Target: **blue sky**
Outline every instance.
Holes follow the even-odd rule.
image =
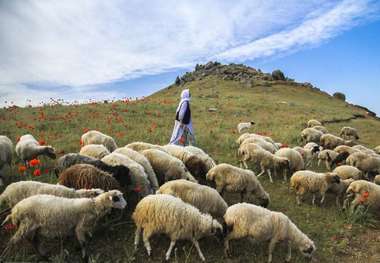
[[[294,0],[274,1],[245,0],[233,1],[210,0],[194,1],[155,0],[144,6],[137,0],[122,0],[44,1],[24,0],[0,1],[0,93],[0,105],[8,105],[11,101],[19,105],[34,104],[54,98],[60,98],[70,101],[85,101],[89,99],[108,99],[149,95],[173,82],[176,76],[193,69],[195,63],[204,63],[210,60],[218,60],[225,63],[244,63],[268,72],[278,68],[297,81],[309,82],[330,93],[340,91],[346,94],[349,101],[366,106],[380,114],[380,97],[378,80],[380,73],[380,30],[380,1],[362,0],[320,0],[300,1]]]

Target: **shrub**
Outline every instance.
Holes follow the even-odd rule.
[[[275,80],[286,80],[284,73],[280,70],[274,70],[272,73],[272,78]]]
[[[334,97],[340,100],[345,101],[346,99],[346,98],[345,94],[344,94],[340,92],[336,92],[333,94],[333,98]]]

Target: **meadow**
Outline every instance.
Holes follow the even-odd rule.
[[[95,129],[114,137],[120,147],[134,141],[143,141],[158,144],[167,144],[174,124],[175,111],[182,88],[190,88],[192,95],[192,113],[197,145],[206,151],[219,163],[225,162],[238,165],[236,140],[237,136],[236,125],[241,121],[255,121],[256,125],[251,131],[270,136],[275,140],[293,146],[300,144],[299,134],[309,119],[328,120],[338,120],[360,115],[365,117],[347,122],[333,123],[325,125],[331,132],[337,134],[342,126],[348,125],[357,128],[361,134],[360,143],[370,147],[380,146],[380,121],[367,115],[364,110],[352,106],[315,89],[287,84],[283,82],[247,87],[236,81],[222,80],[216,77],[210,76],[201,80],[189,82],[182,86],[171,86],[146,98],[138,100],[124,100],[104,103],[100,102],[78,105],[65,106],[58,104],[24,108],[14,107],[0,110],[0,134],[9,136],[15,144],[18,137],[27,133],[33,134],[41,143],[54,146],[59,156],[71,152],[78,152],[80,148],[80,135],[89,130]],[[365,220],[358,222],[344,212],[336,208],[333,196],[329,197],[325,205],[312,207],[310,199],[300,206],[296,205],[294,193],[288,193],[288,186],[279,177],[272,185],[264,175],[260,180],[271,196],[270,209],[286,213],[317,245],[314,262],[380,262],[380,230],[377,219],[370,216]],[[142,245],[136,254],[133,249],[134,226],[129,217],[125,216],[121,221],[110,225],[105,221],[101,222],[89,244],[92,262],[163,262],[165,252],[169,245],[169,239],[164,236],[158,236],[152,239],[153,256],[148,259]],[[201,240],[200,245],[208,262],[267,262],[267,243],[254,244],[249,240],[232,241],[233,257],[225,258],[223,254],[223,244],[211,237]],[[56,179],[52,170],[55,162],[41,157],[40,174],[35,177],[33,168],[24,172],[20,171],[21,162],[16,157],[12,169],[6,169],[6,183],[29,179],[55,183]],[[45,242],[51,250],[51,262],[78,262],[81,258],[74,239],[65,239]],[[194,247],[188,241],[178,243],[171,262],[200,262]],[[27,243],[21,245],[8,256],[7,261],[33,262],[39,260]],[[14,229],[2,229],[0,233],[0,251],[4,248]],[[284,246],[278,245],[274,253],[274,262],[283,262],[286,250]],[[292,262],[308,262],[294,247],[292,258]],[[229,195],[227,200],[230,204],[237,201],[237,196]],[[312,170],[324,170],[313,165]],[[216,112],[210,112],[208,108],[216,108]]]

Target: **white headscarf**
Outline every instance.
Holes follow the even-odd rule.
[[[181,106],[183,102],[188,101],[190,101],[190,93],[189,89],[184,89],[181,94],[181,101],[180,101],[176,111],[177,112],[179,111]]]

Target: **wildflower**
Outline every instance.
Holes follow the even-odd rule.
[[[48,168],[47,170],[46,168],[44,171],[45,174],[48,174],[49,172]]]
[[[16,228],[16,225],[14,224],[9,223],[9,224],[4,225],[4,229],[7,231],[8,231],[12,230]]]
[[[29,165],[33,167],[39,165],[40,164],[40,160],[38,159],[33,159],[29,161]]]
[[[34,169],[33,176],[37,177],[41,175],[41,170],[40,169],[36,169],[35,171]]]
[[[41,145],[45,145],[46,143],[43,139],[39,140],[38,144],[39,143]]]
[[[22,173],[26,171],[27,169],[27,167],[23,165],[20,165],[18,169],[19,172]]]
[[[137,186],[134,188],[134,192],[138,193],[141,192],[141,187],[139,186]]]

